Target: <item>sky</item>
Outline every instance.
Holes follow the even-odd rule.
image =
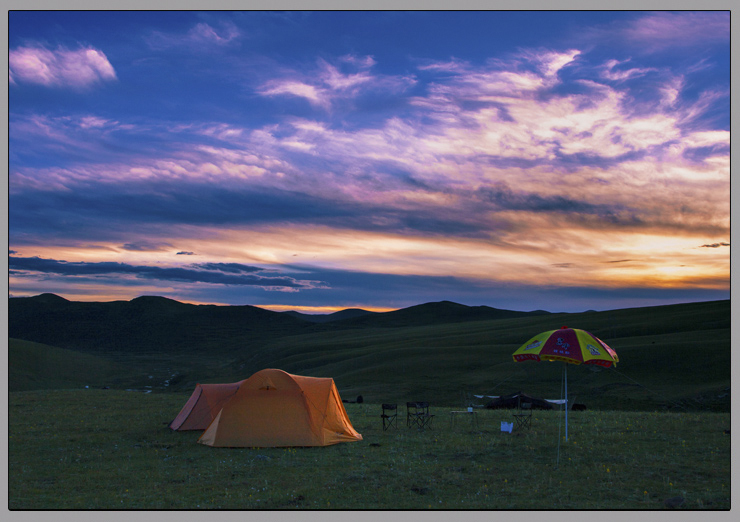
[[[10,11],[8,29],[8,197],[9,297],[29,296],[49,292],[77,301],[112,301],[152,294],[195,304],[254,305],[269,309],[325,313],[348,308],[382,311],[442,300],[514,310],[581,312],[730,298],[730,16],[728,11],[384,11],[102,12],[80,11]]]

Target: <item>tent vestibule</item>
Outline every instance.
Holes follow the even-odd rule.
[[[179,431],[194,430],[205,430],[215,418],[223,406],[236,392],[243,381],[234,383],[212,384],[197,384],[195,389],[182,409],[169,426],[173,430]]]

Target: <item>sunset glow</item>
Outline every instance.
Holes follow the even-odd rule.
[[[71,300],[102,301],[156,294],[189,303],[250,304],[275,310],[329,313],[349,307],[383,311],[439,300],[520,310],[581,311],[730,298],[730,12],[580,12],[576,11],[326,12],[74,12],[10,11],[9,26],[9,294],[16,297],[52,292]]]

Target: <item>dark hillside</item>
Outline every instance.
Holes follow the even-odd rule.
[[[55,299],[47,295],[25,298],[10,298],[8,310],[10,337],[71,349],[100,352],[169,352],[217,350],[223,351],[277,336],[300,333],[310,325],[302,320],[250,306],[227,306],[191,305],[160,297],[140,297],[130,301],[100,302],[72,302],[59,298]]]
[[[352,308],[343,310],[329,314],[306,314],[294,311],[284,312],[282,313],[311,322],[316,323],[323,323],[369,315],[376,315],[376,312],[373,312],[361,309]]]
[[[475,321],[507,319],[550,314],[544,311],[524,312],[498,309],[486,306],[468,306],[448,301],[442,301],[417,305],[394,311],[345,319],[336,322],[335,327],[350,328],[383,327],[410,327]]]
[[[46,389],[82,388],[86,386],[99,387],[109,384],[119,375],[128,373],[129,369],[102,357],[84,353],[11,338],[8,345],[9,389],[15,391]]]
[[[274,312],[253,306],[190,305],[162,297],[146,296],[127,301],[101,302],[72,302],[51,293],[33,297],[9,299],[9,336],[64,348],[98,352],[151,352],[226,351],[249,348],[265,340],[296,334],[346,329],[406,327],[523,317],[544,314],[548,312],[517,312],[481,306],[471,307],[450,302],[429,303],[391,312],[377,313],[351,309],[324,316],[324,320],[310,320],[303,314]]]

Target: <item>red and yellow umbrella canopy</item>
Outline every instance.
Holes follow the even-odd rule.
[[[608,345],[592,334],[583,330],[563,327],[560,329],[543,332],[533,337],[512,354],[514,361],[519,362],[530,360],[541,361],[541,360],[562,361],[573,364],[593,364],[605,367],[616,365],[619,359],[617,355]]]

